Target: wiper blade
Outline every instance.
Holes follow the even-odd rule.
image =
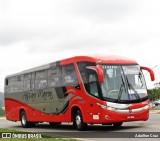
[[[134,96],[138,99],[140,100],[140,98],[137,92],[133,86],[131,85],[133,84],[130,84],[127,76],[126,75],[127,84],[129,89],[134,91]]]
[[[120,101],[122,94],[122,88],[124,87],[125,89],[125,84],[123,79],[121,75],[122,83],[120,87],[118,97],[118,101]],[[126,92],[126,89],[125,90]]]

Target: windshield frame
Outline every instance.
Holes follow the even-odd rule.
[[[137,99],[130,100],[130,98],[127,100],[125,100],[121,99],[121,95],[123,95],[119,92],[123,90],[120,89],[122,88],[120,87],[118,95],[118,98],[116,99],[111,98],[107,97],[104,97],[103,94],[102,86],[104,83],[105,82],[101,83],[101,89],[102,99],[106,101],[118,103],[134,103],[141,102],[147,100],[148,100],[148,96],[147,91],[146,83],[143,72],[142,71],[140,68],[141,67],[137,64],[119,64],[121,65],[117,64],[101,64],[102,66],[106,65],[107,66],[120,66],[120,67],[122,71],[121,77],[122,81],[123,84],[120,85],[124,85],[123,88],[128,96],[129,98],[130,94],[129,96],[129,90],[133,89],[132,90],[136,93],[134,94],[137,98],[138,97]],[[128,66],[138,66],[139,72],[141,76],[141,80],[144,86],[144,90],[146,90],[146,96],[145,96],[141,98],[139,98],[139,94],[139,92],[138,94],[134,88],[129,88],[130,86],[128,85],[132,85],[128,82],[127,83],[127,78],[124,72],[123,67],[127,67]],[[134,75],[136,75],[135,73]],[[103,70],[104,72],[104,69]]]

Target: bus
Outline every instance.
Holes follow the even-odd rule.
[[[150,75],[151,81],[154,81],[154,74],[151,68],[141,66],[134,60],[119,56],[109,55],[98,55],[94,56],[77,56],[65,59],[34,68],[10,75],[5,78],[5,99],[6,119],[12,121],[21,121],[21,125],[25,128],[34,126],[39,123],[47,122],[52,126],[60,124],[63,122],[71,122],[78,131],[85,130],[88,124],[93,124],[112,125],[115,127],[120,127],[123,122],[140,121],[146,121],[149,117],[149,101],[146,84],[142,70],[148,71]]]

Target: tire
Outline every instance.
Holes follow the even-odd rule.
[[[54,126],[53,127],[61,124],[61,122],[49,122],[50,126]]]
[[[122,126],[123,122],[119,122],[117,123],[113,123],[113,126],[116,128],[118,128]]]
[[[78,109],[77,111],[73,117],[73,125],[78,131],[82,131],[86,129],[87,125],[87,124],[83,122],[83,118],[81,113]]]
[[[22,127],[27,128],[36,126],[35,125],[35,123],[33,122],[28,122],[27,119],[25,111],[22,111],[20,114],[20,118]]]

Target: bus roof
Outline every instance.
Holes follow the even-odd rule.
[[[124,57],[112,55],[91,55],[89,56],[77,56],[69,58],[54,62],[44,65],[40,66],[30,69],[20,72],[15,74],[9,75],[5,78],[7,78],[20,75],[29,73],[42,70],[47,69],[53,67],[55,67],[59,65],[61,66],[69,64],[76,62],[95,62],[97,64],[137,64],[137,62],[135,60]]]
[[[82,61],[86,62],[84,61],[89,62],[95,62],[97,64],[137,64],[137,62],[135,60],[120,56],[112,55],[91,55],[89,56],[77,56],[66,59],[60,61],[60,65],[63,65],[75,62],[84,62]]]

